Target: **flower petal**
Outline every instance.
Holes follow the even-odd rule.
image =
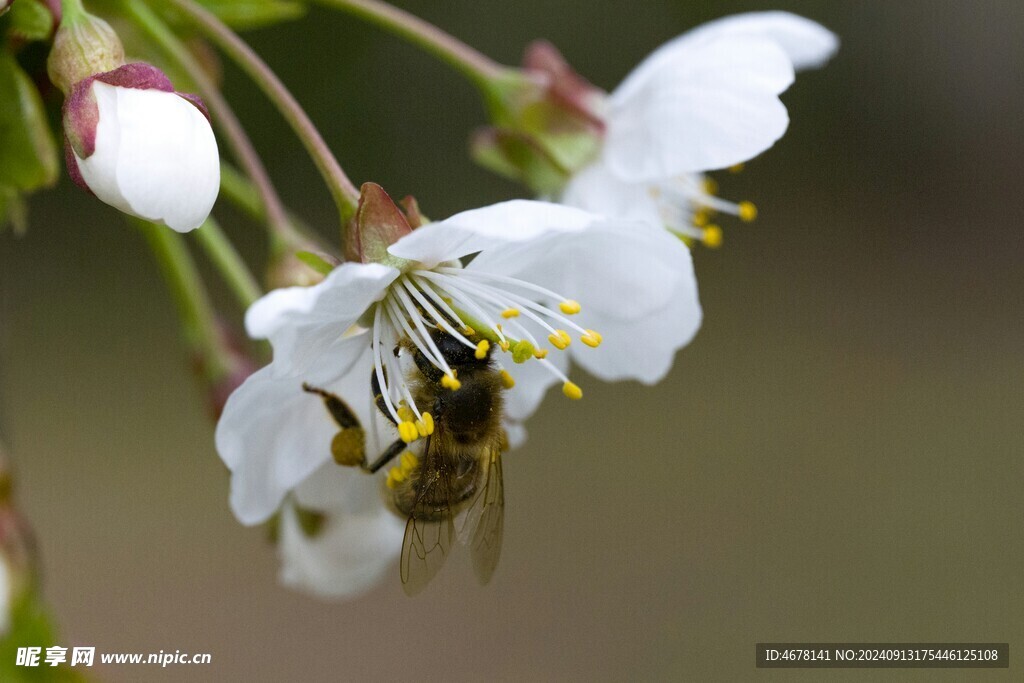
[[[765,11],[744,13],[726,17],[704,24],[660,48],[658,52],[669,49],[675,41],[707,39],[714,35],[728,34],[759,35],[770,37],[782,48],[798,71],[822,66],[836,53],[840,41],[834,33],[812,20],[784,11]]]
[[[195,106],[175,93],[113,86],[97,80],[92,85],[99,112],[94,153],[86,159],[76,158],[83,179],[100,199],[130,214],[164,224],[180,232],[186,232],[196,228],[207,218],[217,197],[220,179],[220,160],[216,141],[208,120]]]
[[[659,381],[671,366],[675,352],[691,340],[699,327],[702,316],[690,251],[680,240],[662,228],[644,224],[604,221],[594,225],[583,235],[557,235],[537,243],[532,254],[519,246],[483,253],[468,266],[515,277],[544,286],[579,301],[582,309],[575,322],[600,332],[604,338],[597,349],[574,342],[569,348],[573,359],[597,377],[607,380],[634,379],[647,383]],[[535,408],[538,399],[528,393],[525,408]]]
[[[404,522],[382,506],[376,511],[363,514],[328,513],[324,527],[313,537],[305,536],[293,507],[287,505],[282,512],[279,545],[279,553],[282,561],[281,580],[284,585],[319,596],[335,598],[352,597],[369,589],[397,560],[404,532]]]
[[[350,371],[360,374],[368,383],[368,373],[359,372],[362,368],[358,361],[368,357],[366,337],[362,336],[336,340],[331,349],[332,363],[318,365],[302,378],[276,373],[273,363],[249,377],[228,399],[216,430],[216,445],[219,454],[232,473],[231,488],[231,506],[242,524],[252,525],[265,521],[279,506],[285,495],[331,458],[330,443],[338,429],[318,398],[302,390],[303,379],[331,391]]]
[[[553,203],[527,200],[513,200],[459,213],[443,221],[429,224],[415,230],[391,246],[389,252],[395,256],[422,263],[429,267],[487,249],[510,243],[530,241],[546,233],[566,233],[579,232],[594,220],[594,216],[582,210]]]
[[[606,217],[627,220],[633,220],[659,226],[663,224],[658,208],[657,201],[649,194],[650,188],[647,183],[629,183],[611,172],[607,165],[599,161],[580,171],[572,177],[562,196],[562,202]]]
[[[660,180],[686,172],[713,170],[744,161],[768,149],[787,130],[788,115],[778,96],[793,80],[793,66],[783,50],[769,38],[746,35],[724,35],[705,40],[686,41],[658,58],[643,64],[612,94],[604,156],[613,172],[631,182]]]
[[[322,282],[310,287],[290,287],[272,291],[253,304],[246,313],[246,329],[251,337],[269,339],[274,348],[274,370],[277,374],[295,376],[303,373],[320,358],[330,345],[347,333],[371,304],[383,296],[388,286],[399,274],[396,269],[378,264],[345,263],[332,271]]]

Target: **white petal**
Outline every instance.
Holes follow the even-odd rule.
[[[767,11],[746,13],[725,17],[700,26],[676,40],[694,40],[705,39],[718,34],[729,34],[762,35],[771,38],[785,51],[796,70],[801,70],[820,67],[832,57],[838,49],[839,41],[836,35],[815,21],[784,11]],[[658,50],[666,50],[673,43],[669,43]]]
[[[290,287],[272,291],[253,304],[246,313],[246,329],[251,337],[269,339],[274,348],[274,371],[279,374],[292,376],[302,374],[321,357],[332,344],[347,333],[369,306],[383,296],[388,286],[399,274],[396,269],[378,264],[345,263],[334,270],[321,282],[311,287]]]
[[[275,373],[274,363],[252,375],[229,397],[216,431],[216,446],[221,458],[232,472],[231,489],[231,506],[242,524],[256,524],[268,519],[279,506],[285,495],[331,458],[330,443],[338,429],[319,398],[302,390],[303,379],[331,391],[349,371],[361,374],[368,383],[369,373],[357,362],[367,357],[365,336],[335,341],[331,349],[331,362],[312,367],[309,375],[301,378]]]
[[[354,596],[373,586],[388,570],[396,567],[404,530],[404,522],[382,507],[377,511],[364,514],[328,513],[324,526],[313,538],[304,535],[292,506],[286,506],[282,513],[280,532],[279,551],[282,562],[281,577],[282,584],[323,597],[341,598]]]
[[[531,359],[522,364],[506,363],[505,368],[515,380],[515,386],[505,392],[505,415],[513,421],[522,421],[534,413],[540,405],[547,390],[561,381],[540,363]],[[546,359],[564,373],[568,371],[569,359],[568,354],[552,349]]]
[[[208,120],[195,106],[174,93],[113,86],[97,81],[92,86],[99,110],[95,152],[87,159],[77,159],[83,179],[97,197],[123,211],[186,232],[199,227],[210,213],[219,191],[220,163],[217,144]]]
[[[599,161],[585,168],[572,177],[564,192],[562,200],[565,204],[583,209],[606,217],[637,221],[659,226],[663,224],[659,211],[657,202],[649,193],[650,187],[648,183],[631,183],[623,180],[611,172],[607,165]]]
[[[690,251],[680,240],[663,229],[646,225],[604,221],[594,225],[582,236],[559,235],[538,244],[534,253],[508,249],[482,254],[468,266],[512,276],[550,288],[562,295],[579,301],[583,311],[573,318],[576,323],[603,334],[603,343],[595,350],[575,340],[569,349],[573,359],[597,377],[608,380],[634,379],[647,383],[659,381],[671,366],[676,351],[689,343],[701,323],[701,312]]]
[[[396,256],[425,264],[429,267],[490,248],[510,243],[529,241],[547,233],[560,232],[578,232],[594,221],[594,216],[584,211],[554,203],[526,200],[514,200],[460,213],[445,220],[418,228],[391,246],[388,251]]]
[[[769,38],[744,35],[722,35],[708,40],[688,41],[660,58],[643,64],[612,94],[604,156],[613,172],[632,182],[664,179],[686,172],[713,170],[742,162],[768,149],[787,130],[788,115],[778,96],[793,80],[793,67],[784,51]]]

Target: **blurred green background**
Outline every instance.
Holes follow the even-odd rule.
[[[787,137],[740,175],[719,175],[725,197],[756,200],[762,217],[752,226],[727,222],[724,248],[695,254],[707,322],[667,379],[654,389],[578,378],[588,397],[578,404],[551,395],[531,427],[528,446],[508,456],[506,548],[493,585],[481,590],[462,561],[453,561],[420,599],[406,599],[395,578],[356,602],[329,604],[286,591],[276,584],[277,560],[260,531],[237,525],[227,506],[227,476],[212,446],[212,428],[179,343],[174,313],[143,242],[115,212],[64,184],[32,201],[32,227],[25,238],[0,237],[0,282],[3,294],[3,426],[13,446],[22,501],[40,537],[49,598],[59,615],[65,645],[95,645],[99,650],[211,652],[212,666],[93,670],[105,680],[542,680],[967,680],[966,671],[755,671],[756,641],[1010,641],[1011,670],[974,672],[986,680],[1020,680],[1024,619],[1022,342],[1023,338],[1024,8],[1018,1],[647,2],[418,0],[399,3],[505,62],[516,63],[526,42],[546,36],[593,82],[610,89],[652,48],[694,24],[737,11],[782,8],[817,19],[840,34],[844,45],[830,67],[801,75],[785,97],[793,121]],[[520,194],[518,189],[475,168],[465,155],[467,133],[484,119],[475,94],[458,77],[411,47],[338,14],[313,9],[304,21],[248,34],[253,44],[288,82],[356,181],[375,179],[396,194],[414,193],[429,216],[439,216]],[[302,150],[274,112],[230,66],[225,86],[289,203],[328,237],[336,230],[329,199]],[[229,230],[253,259],[261,259],[261,230],[223,211]]]

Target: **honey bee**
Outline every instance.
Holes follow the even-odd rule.
[[[430,333],[434,343],[458,378],[457,388],[415,346],[407,345],[415,364],[406,379],[416,405],[428,409],[431,427],[418,423],[423,432],[419,457],[410,452],[407,439],[399,438],[372,462],[368,463],[361,447],[365,437],[357,418],[340,397],[318,388],[304,384],[305,391],[319,395],[341,430],[332,444],[336,461],[374,473],[399,457],[400,466],[394,468],[388,478],[388,502],[396,513],[407,518],[400,563],[400,576],[404,591],[411,596],[421,591],[435,575],[449,555],[457,539],[469,546],[475,574],[482,585],[490,581],[500,557],[503,534],[504,493],[501,456],[508,443],[502,426],[504,379],[488,351],[470,348],[440,329]],[[385,404],[376,372],[371,377],[371,388],[378,410],[397,427],[401,427]]]

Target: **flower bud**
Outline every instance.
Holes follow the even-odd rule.
[[[604,133],[604,125],[601,113],[605,94],[576,73],[552,44],[539,40],[527,48],[522,69],[491,84],[490,103],[492,126],[477,131],[470,144],[475,161],[493,171],[526,184],[538,194],[554,194],[561,190],[571,175],[591,162],[598,154]]]
[[[144,63],[132,63],[101,73],[91,74],[73,85],[64,105],[65,156],[69,173],[74,181],[106,203],[128,214],[166,225],[179,232],[187,232],[200,226],[210,213],[219,191],[220,167],[218,147],[203,103],[195,96],[177,93],[170,81],[159,69]]]
[[[96,74],[112,71],[125,64],[124,50],[119,37],[108,23],[79,9],[65,14],[56,33],[47,64],[50,80],[67,95],[76,83]]]

